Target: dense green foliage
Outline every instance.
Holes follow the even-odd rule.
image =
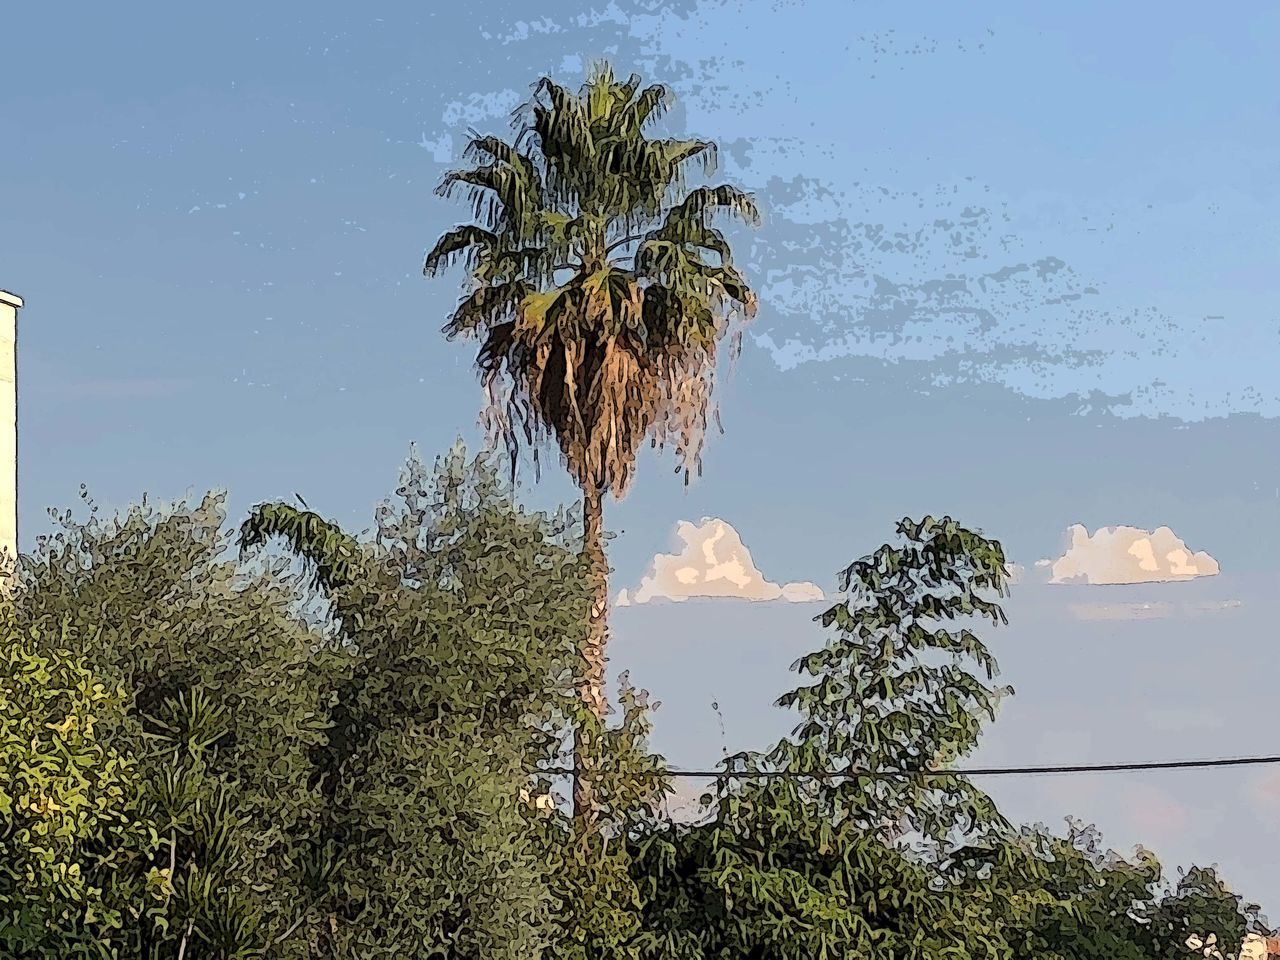
[[[102,814],[125,817],[144,804],[155,841],[129,850],[136,881],[153,886],[164,912],[153,922],[123,923],[121,956],[245,956],[264,950],[273,956],[382,956],[388,948],[435,943],[456,956],[535,956],[551,942],[566,897],[561,877],[548,871],[549,818],[519,798],[540,793],[526,771],[560,760],[567,717],[578,709],[573,672],[586,603],[579,548],[567,520],[520,512],[492,469],[454,453],[434,473],[411,461],[396,503],[382,506],[372,542],[360,542],[315,517],[273,504],[257,509],[242,530],[243,558],[231,556],[219,498],[158,510],[144,505],[115,520],[59,518],[62,530],[23,560],[11,619],[15,635],[32,637],[29,657],[55,658],[64,636],[78,642],[94,683],[126,692],[114,713],[104,702],[91,732],[108,744],[101,762],[131,793]],[[22,856],[60,858],[86,872],[103,829],[85,819],[66,852],[25,847]],[[33,698],[42,690],[5,684],[5,701],[31,725],[42,716]],[[303,574],[252,546],[277,534],[310,566]],[[66,699],[90,683],[67,665],[47,689]],[[48,769],[53,799],[71,795]],[[7,728],[30,753],[26,727]],[[314,585],[329,608],[316,618]],[[156,910],[141,892],[132,907]],[[18,920],[30,927],[35,900]],[[11,646],[9,657],[28,656],[27,647]]]
[[[242,528],[241,541],[247,548],[275,536],[306,562],[314,582],[332,603],[338,647],[352,653],[337,690],[329,747],[322,761],[324,800],[317,841],[344,853],[343,884],[326,890],[319,914],[349,920],[317,935],[339,956],[372,956],[429,942],[448,947],[450,956],[535,956],[547,948],[581,905],[571,891],[579,879],[563,864],[553,869],[561,818],[535,803],[549,787],[545,778],[531,782],[527,772],[562,762],[571,722],[581,709],[574,692],[587,604],[580,549],[568,518],[527,514],[516,509],[495,471],[454,452],[431,476],[412,461],[399,487],[400,506],[380,509],[376,537],[364,545],[314,515],[278,503],[257,508]],[[608,803],[612,795],[606,786],[598,800]],[[517,803],[522,789],[534,805]],[[597,913],[617,898],[600,901]]]
[[[0,639],[0,950],[3,956],[96,956],[100,948],[118,944],[139,913],[154,914],[161,877],[147,874],[143,865],[156,839],[145,809],[137,759],[119,750],[104,733],[123,721],[124,692],[107,687],[61,643],[45,654],[37,653],[39,638],[7,629]]]
[[[219,498],[210,496],[194,507],[157,510],[144,504],[118,519],[61,517],[61,532],[43,541],[33,557],[23,557],[15,600],[19,627],[51,638],[64,629],[79,640],[81,652],[102,683],[128,692],[122,721],[101,728],[123,751],[139,759],[161,841],[150,862],[164,876],[167,925],[135,929],[129,954],[166,957],[196,939],[210,951],[218,942],[231,957],[241,945],[257,944],[285,925],[302,893],[298,880],[300,849],[322,802],[311,780],[310,751],[324,742],[325,660],[313,651],[315,636],[290,608],[291,595],[277,570],[248,571],[223,557],[227,543]]]
[[[842,586],[850,595],[819,618],[834,634],[824,648],[801,659],[796,668],[811,681],[778,701],[801,715],[794,735],[764,754],[731,757],[719,785],[716,818],[707,824],[660,834],[643,842],[645,873],[652,886],[649,940],[654,956],[701,958],[740,956],[797,958],[849,953],[889,958],[946,956],[958,948],[973,957],[1005,957],[1006,944],[993,900],[977,888],[961,889],[952,869],[977,839],[989,841],[1004,826],[988,799],[960,777],[928,776],[974,748],[982,714],[993,717],[997,693],[967,668],[972,661],[990,678],[996,665],[983,644],[969,629],[949,630],[941,624],[978,613],[1000,622],[1003,613],[983,592],[1002,590],[1005,561],[1000,547],[950,521],[901,522],[902,546],[887,545],[843,571]],[[848,775],[832,777],[733,777],[751,771],[802,774],[833,771]],[[911,835],[950,846],[909,850],[901,841]]]
[[[804,681],[781,701],[799,714],[795,733],[768,751],[731,757],[704,822],[672,822],[662,811],[662,761],[648,749],[648,698],[622,680],[617,718],[595,729],[601,749],[590,771],[598,831],[573,830],[561,775],[583,707],[577,692],[587,589],[579,518],[524,512],[495,468],[455,451],[430,470],[412,459],[369,537],[358,538],[309,511],[278,503],[257,506],[239,529],[239,558],[216,496],[191,507],[137,508],[116,520],[70,518],[21,565],[0,659],[0,943],[4,956],[353,958],[432,955],[461,958],[806,958],[816,956],[1175,959],[1193,935],[1231,945],[1263,922],[1209,870],[1192,870],[1170,890],[1149,853],[1128,861],[1105,852],[1093,830],[1072,824],[1066,837],[1007,825],[987,796],[945,769],[972,749],[1004,690],[990,685],[997,666],[978,635],[981,619],[1000,624],[1004,561],[999,545],[946,519],[899,524],[900,538],[845,570],[845,596],[822,616],[828,643],[796,664]],[[757,778],[743,773],[821,770],[842,776]]]

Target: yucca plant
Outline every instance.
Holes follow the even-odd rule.
[[[471,337],[480,342],[476,365],[488,391],[489,425],[511,455],[513,471],[522,448],[534,455],[551,440],[583,496],[585,567],[595,595],[579,690],[588,717],[603,718],[609,572],[603,544],[602,507],[606,495],[625,496],[642,442],[674,447],[686,479],[699,468],[719,347],[739,322],[754,315],[756,297],[735,265],[726,235],[712,223],[714,213],[728,213],[754,226],[760,218],[752,197],[731,185],[688,187],[687,174],[696,163],[708,177],[716,166],[717,150],[711,142],[649,135],[672,101],[665,85],[642,86],[639,76],[618,81],[608,66],[600,66],[577,93],[545,78],[536,83],[531,101],[515,114],[514,140],[472,133],[466,155],[471,166],[445,175],[440,195],[468,199],[475,221],[446,232],[425,257],[424,274],[431,276],[460,261],[468,273],[467,290],[443,330],[448,338]],[[584,783],[577,784],[576,801],[585,802]],[[578,764],[586,747],[579,736]]]

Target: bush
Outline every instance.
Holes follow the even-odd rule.
[[[99,956],[99,948],[120,942],[126,923],[139,917],[147,900],[145,863],[155,845],[155,831],[144,815],[139,767],[135,758],[104,741],[101,733],[123,723],[128,697],[122,689],[102,683],[81,658],[62,647],[40,654],[41,637],[15,633],[10,626],[0,644],[0,946],[4,956]],[[152,873],[152,890],[163,879]]]

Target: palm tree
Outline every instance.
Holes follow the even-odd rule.
[[[469,200],[475,221],[446,232],[425,257],[424,273],[430,277],[461,261],[469,274],[466,293],[443,330],[447,338],[474,337],[480,342],[476,365],[488,392],[487,421],[510,455],[513,473],[521,448],[529,450],[537,467],[539,447],[554,439],[564,465],[583,493],[584,558],[594,595],[579,692],[590,717],[603,718],[609,571],[603,543],[602,510],[605,497],[623,498],[633,475],[638,450],[646,437],[658,448],[673,444],[687,484],[691,470],[700,470],[700,451],[708,416],[718,347],[737,321],[754,316],[756,297],[734,265],[727,237],[711,223],[713,214],[723,211],[755,226],[760,218],[752,197],[729,185],[686,187],[689,166],[699,162],[706,177],[716,168],[716,146],[711,142],[650,137],[648,132],[670,105],[670,91],[660,84],[642,88],[639,76],[620,82],[607,65],[595,69],[577,94],[544,77],[535,85],[532,100],[516,113],[514,141],[472,133],[466,155],[470,168],[447,173],[437,193]],[[575,807],[586,800],[584,783],[576,782]],[[575,762],[585,760],[580,736]]]

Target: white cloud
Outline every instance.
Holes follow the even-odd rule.
[[[1091,535],[1083,525],[1076,524],[1067,531],[1068,545],[1063,555],[1051,563],[1051,583],[1130,584],[1181,581],[1217,575],[1220,571],[1218,562],[1206,552],[1194,552],[1166,526],[1150,531],[1128,526],[1104,527]]]
[[[755,601],[816,602],[826,599],[823,591],[812,582],[791,582],[780,585],[765,578],[754,562],[749,551],[732,525],[718,518],[703,518],[700,524],[682,520],[674,531],[682,546],[677,553],[655,555],[646,575],[634,590],[621,590],[615,602],[617,606],[643,604],[653,600],[683,601],[690,598],[731,598]]]

